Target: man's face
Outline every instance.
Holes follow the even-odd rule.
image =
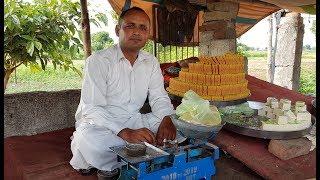
[[[121,46],[127,49],[134,50],[139,50],[144,47],[145,44],[148,39],[150,29],[150,25],[148,16],[142,12],[132,10],[134,11],[130,11],[125,15],[123,20],[120,25],[117,25],[116,29],[116,33],[119,38],[119,42]]]

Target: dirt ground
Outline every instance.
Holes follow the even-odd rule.
[[[248,74],[252,76],[256,77],[260,79],[265,80],[267,79],[267,61],[265,60],[249,60],[248,63]],[[310,70],[314,72],[316,71],[316,62],[314,59],[312,60],[307,59],[302,61],[301,70],[301,71]]]

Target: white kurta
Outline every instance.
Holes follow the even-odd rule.
[[[86,61],[84,72],[84,78],[81,91],[81,97],[79,106],[75,115],[76,121],[76,130],[73,134],[71,145],[73,156],[70,163],[74,169],[85,169],[91,166],[101,170],[112,170],[120,166],[116,159],[116,155],[111,152],[109,147],[123,144],[126,142],[116,135],[123,129],[126,128],[136,129],[146,127],[156,133],[161,120],[166,116],[175,112],[165,89],[159,63],[154,56],[146,52],[140,51],[138,57],[133,66],[130,63],[124,56],[118,44],[114,46],[91,55]],[[148,97],[152,113],[144,114],[140,114],[139,111]]]

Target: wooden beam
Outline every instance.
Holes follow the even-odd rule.
[[[87,0],[80,0],[81,6],[81,15],[82,19],[81,23],[82,29],[82,37],[84,49],[85,54],[85,58],[89,57],[91,54],[91,44],[90,27],[89,18],[87,6]]]

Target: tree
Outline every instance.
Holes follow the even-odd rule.
[[[94,33],[92,36],[92,47],[93,51],[96,51],[101,50],[105,48],[109,47],[114,44],[113,39],[109,37],[109,36],[108,32],[102,31],[100,32]]]
[[[82,48],[80,27],[81,19],[80,6],[79,2],[73,2],[70,0],[35,0],[31,3],[20,0],[5,0],[5,15],[4,20],[5,24],[4,29],[4,69],[5,73],[4,80],[4,88],[6,88],[8,82],[11,74],[16,68],[23,64],[30,67],[31,71],[45,69],[49,61],[53,63],[55,70],[57,65],[66,70],[72,69],[81,76],[81,72],[75,68],[72,62],[72,58],[78,53],[80,48]],[[106,23],[105,18],[101,13],[95,15],[96,19],[93,23],[102,22]]]
[[[316,20],[313,20],[312,25],[310,29],[312,33],[316,36]]]

